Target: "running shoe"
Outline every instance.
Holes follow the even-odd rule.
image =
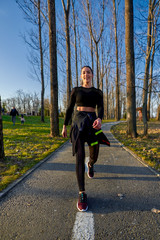
[[[87,200],[87,194],[85,194],[84,192],[79,194],[79,198],[77,204],[77,206],[78,210],[82,212],[83,210],[83,212],[87,211],[88,207]]]
[[[93,166],[91,167],[88,162],[88,170],[87,174],[89,178],[93,178],[94,176],[94,170]]]

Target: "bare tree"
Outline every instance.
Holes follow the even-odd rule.
[[[92,37],[90,35],[90,49],[91,55],[92,69],[94,73],[94,50]],[[94,86],[94,80],[92,77],[92,86]]]
[[[91,17],[91,12],[89,0],[86,0],[87,4],[87,8],[88,20],[89,29],[91,37],[93,40],[95,44],[96,50],[96,64],[97,80],[97,88],[101,87],[100,86],[99,79],[99,60],[98,45],[102,36],[104,29],[104,8],[105,10],[104,4],[104,0],[103,1],[101,8],[102,6],[102,19],[99,25],[100,25],[99,37],[98,34],[96,32],[95,28],[94,30],[92,15]]]
[[[74,42],[75,54],[75,58],[76,72],[76,86],[78,86],[78,63],[77,48],[77,38],[76,23],[75,8],[75,1],[73,0],[71,0],[72,5],[73,17],[73,21],[74,35]]]
[[[150,63],[151,45],[151,29],[153,17],[153,10],[155,2],[155,0],[149,0],[149,5],[148,22],[147,39],[146,60],[145,58],[145,71],[143,87],[143,95],[142,100],[143,104],[142,111],[143,118],[144,130],[144,135],[147,135],[148,133],[147,115],[147,101],[148,89],[149,71]]]
[[[147,117],[148,121],[150,118],[151,102],[151,98],[153,87],[154,81],[155,83],[154,79],[156,79],[156,75],[154,73],[153,75],[154,65],[154,61],[156,53],[157,49],[158,51],[159,46],[157,32],[159,24],[160,7],[157,2],[154,7],[153,11],[152,12],[153,16],[151,16],[151,46],[150,63],[150,69],[148,90],[148,94],[147,111]]]
[[[67,81],[67,105],[69,102],[71,91],[71,87],[72,83],[71,76],[71,63],[70,46],[70,33],[69,29],[70,29],[69,25],[69,21],[70,5],[70,0],[67,0],[67,6],[65,6],[64,0],[62,0],[62,4],[64,12],[65,22],[65,26],[66,42],[66,65]]]
[[[45,91],[44,74],[44,53],[48,47],[44,47],[44,45],[42,37],[42,25],[44,25],[44,23],[42,23],[41,16],[42,11],[41,6],[41,4],[42,0],[27,0],[19,1],[21,0],[16,0],[20,8],[24,12],[25,16],[25,19],[29,22],[34,26],[34,30],[33,30],[31,29],[29,33],[28,31],[29,40],[27,39],[25,33],[23,37],[23,38],[31,50],[30,55],[28,59],[31,64],[32,68],[32,71],[37,80],[41,83],[41,121],[44,122],[44,95]],[[39,53],[37,58],[36,54],[37,53],[37,51]],[[35,29],[36,29],[38,30],[36,32]],[[45,41],[47,41],[46,38]],[[37,70],[38,67],[38,72]]]
[[[35,91],[33,95],[32,93],[31,99],[32,105],[32,114],[37,115],[38,115],[41,109],[40,110],[41,102],[38,97],[38,95]],[[45,109],[45,106],[44,107]]]
[[[50,59],[50,82],[51,94],[50,96],[51,100],[50,119],[51,128],[50,129],[50,134],[52,137],[60,135],[59,134],[59,125],[58,106],[58,85],[57,66],[57,52],[56,33],[56,17],[55,4],[55,0],[48,0],[48,5],[49,25],[49,39]]]
[[[110,117],[111,119],[115,118],[115,93],[113,84],[111,84],[111,88],[110,95],[109,100],[110,98],[110,105],[109,103],[110,107]]]
[[[156,118],[159,122],[160,120],[160,106],[159,104],[157,111],[157,118]]]
[[[127,119],[128,125],[127,134],[132,136],[133,137],[137,137],[136,122],[136,115],[135,86],[135,77],[134,50],[134,44],[133,39],[134,41],[133,26],[133,0],[125,0],[125,38],[126,58],[126,70],[127,90]]]
[[[119,62],[118,58],[119,60],[118,53],[118,42],[117,27],[117,10],[115,0],[113,0],[113,6],[114,12],[113,10],[114,16],[114,24],[115,36],[115,40],[116,56],[116,101],[115,114],[115,118],[117,121],[120,120],[120,102],[119,104],[120,99],[119,94],[120,96],[119,91],[120,91],[119,82]]]
[[[149,62],[148,71],[148,81],[147,86],[148,84],[147,95],[147,112],[144,114],[147,116],[145,120],[149,120],[149,116],[155,116],[157,105],[157,101],[159,85],[159,78],[160,74],[159,65],[159,45],[160,47],[159,21],[160,7],[159,0],[155,0],[155,4],[153,5],[153,0],[151,1],[151,5],[153,6],[153,10],[151,14],[151,20],[149,26],[151,24],[150,33],[148,37],[149,28],[148,24],[149,16],[149,8],[151,8],[149,0],[147,1],[139,0],[135,5],[135,19],[134,17],[135,25],[135,42],[136,46],[135,50],[136,68],[136,99],[138,107],[142,107],[144,98],[143,99],[144,93],[144,79],[146,79],[147,62]],[[150,44],[150,48],[148,48],[148,55],[150,52],[150,62],[147,58],[147,46],[149,42],[149,37],[151,42]],[[146,122],[146,128],[147,126],[147,121]],[[153,61],[151,60],[153,56]]]
[[[94,73],[94,45],[92,37],[90,33],[90,29],[88,16],[88,12],[86,4],[86,0],[83,0],[82,3],[84,9],[85,15],[82,11],[81,15],[82,15],[79,20],[79,24],[80,22],[82,26],[83,24],[83,26],[86,25],[84,22],[84,20],[85,20],[87,24],[87,28],[87,29],[84,29],[86,30],[89,29],[88,30],[84,35],[84,30],[83,33],[82,35],[84,36],[85,34],[85,43],[86,41],[88,46],[89,44],[90,49],[91,65],[93,71]],[[92,78],[92,86],[94,86],[94,78]],[[82,62],[81,64],[81,69],[82,67]],[[81,51],[80,45],[79,48]],[[89,31],[89,36],[88,34]]]
[[[26,102],[27,104],[25,94],[22,89],[20,89],[16,91],[17,97],[19,100],[20,104],[18,104],[18,111],[21,112],[26,113]]]
[[[15,96],[11,98],[9,98],[3,101],[4,104],[7,111],[10,112],[11,108],[15,105],[19,113],[27,114],[31,114],[33,113],[37,115],[40,111],[41,102],[38,96],[38,93],[34,92],[34,94],[32,93],[27,93],[20,89],[18,91],[17,89]]]
[[[41,68],[40,66],[41,78],[41,121],[44,122],[44,94],[45,90],[44,79],[44,73],[43,54],[42,39],[42,34],[41,19],[41,9],[40,0],[38,0],[38,19],[39,35],[39,42],[40,56],[40,60]]]
[[[103,42],[104,43],[103,39],[102,38],[100,44],[101,42],[101,49],[100,47],[101,55],[101,64],[99,61],[100,76],[100,88],[103,92],[104,88],[104,82],[103,82],[105,74],[106,74],[105,67],[104,54],[105,50]]]
[[[153,39],[152,37],[152,39],[154,42],[153,49],[151,57],[150,67],[149,82],[148,91],[148,95],[147,110],[147,118],[149,121],[150,117],[150,113],[151,97],[152,92],[153,76],[153,65],[154,61],[155,49],[155,38]]]
[[[105,80],[106,88],[106,102],[105,107],[106,119],[109,119],[109,115],[110,117],[111,115],[109,112],[110,109],[109,102],[113,101],[109,99],[109,86],[111,85],[111,81],[109,81],[110,77],[111,69],[111,62],[112,60],[110,52],[111,50],[111,44],[109,44],[109,48],[108,48],[106,60],[105,67],[105,74],[106,82]]]
[[[77,35],[78,39],[79,52],[80,66],[80,70],[82,67],[82,56],[81,43],[79,31],[78,27],[77,29],[77,33],[78,37]]]
[[[109,64],[106,69],[107,70],[106,73],[106,108],[105,106],[106,114],[106,119],[109,119],[109,80],[108,82],[110,71],[110,64]]]
[[[1,104],[1,95],[0,97],[0,160],[3,160],[5,155],[4,152],[3,135],[3,125],[1,111],[2,113]]]

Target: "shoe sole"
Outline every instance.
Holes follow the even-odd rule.
[[[88,172],[87,171],[88,178],[92,179],[93,177],[90,176]]]
[[[86,212],[88,209],[88,205],[86,209],[82,209],[82,210],[78,208],[78,201],[77,203],[77,209],[81,212]]]

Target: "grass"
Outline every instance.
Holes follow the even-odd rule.
[[[148,122],[148,135],[147,137],[143,135],[143,123],[139,121],[137,123],[137,129],[138,137],[136,138],[131,138],[127,137],[126,133],[127,129],[127,123],[125,122],[119,124],[112,127],[111,131],[116,138],[128,148],[138,155],[143,161],[153,168],[159,171],[160,171],[160,122],[158,121],[152,120]]]
[[[62,138],[61,136],[52,138],[50,136],[50,124],[49,117],[45,117],[45,123],[40,122],[40,117],[34,116],[29,116],[25,117],[25,122],[23,126],[20,122],[20,119],[17,117],[16,125],[14,127],[11,121],[11,116],[3,116],[3,131],[4,141],[5,159],[2,161],[0,161],[0,192],[5,188],[12,182],[24,174],[28,170],[40,161],[46,157],[54,151],[64,143],[67,139]],[[61,133],[63,123],[63,119],[59,118],[60,132]]]

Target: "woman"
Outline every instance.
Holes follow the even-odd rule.
[[[66,127],[70,120],[76,103],[76,111],[73,118],[72,123],[70,135],[72,144],[73,151],[73,155],[76,154],[76,172],[79,189],[79,198],[77,203],[77,207],[79,211],[87,211],[88,207],[87,200],[87,195],[85,192],[84,173],[85,175],[85,149],[84,145],[86,141],[89,146],[90,158],[88,164],[88,177],[92,179],[94,175],[93,166],[97,160],[99,151],[99,143],[97,140],[97,135],[98,131],[101,127],[101,123],[103,116],[104,109],[103,106],[103,95],[102,91],[93,87],[92,86],[93,70],[88,66],[84,66],[81,70],[82,86],[73,88],[71,94],[70,101],[67,109],[63,127],[62,134],[63,137],[67,137],[67,131]],[[98,116],[97,118],[95,111],[97,105]]]

